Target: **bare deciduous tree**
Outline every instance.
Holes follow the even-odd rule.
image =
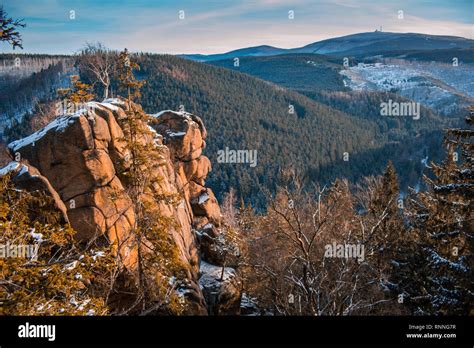
[[[247,289],[250,294],[257,297],[261,308],[279,315],[336,315],[398,313],[403,313],[403,308],[398,302],[397,295],[391,292],[386,284],[390,284],[390,267],[391,257],[386,254],[388,241],[396,237],[388,216],[387,211],[392,205],[393,199],[388,199],[375,211],[369,212],[364,208],[369,205],[383,193],[377,190],[376,197],[364,197],[361,202],[356,200],[347,181],[336,181],[332,187],[317,188],[312,191],[304,191],[301,185],[294,185],[294,189],[281,188],[275,196],[269,198],[268,214],[255,216],[256,223],[253,233],[249,235],[249,266],[253,271],[247,281]],[[355,248],[360,246],[361,255],[327,255],[327,248],[334,245]],[[376,188],[382,185],[378,178]],[[399,222],[398,230],[403,228]]]
[[[116,53],[105,47],[102,43],[98,42],[99,43],[87,43],[85,47],[79,52],[77,59],[78,65],[82,75],[87,75],[91,79],[93,84],[98,83],[102,86],[104,99],[108,99],[109,90],[111,82],[111,77],[115,69]]]

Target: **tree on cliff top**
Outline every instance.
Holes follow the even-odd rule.
[[[21,34],[17,31],[19,27],[23,28],[27,25],[22,20],[14,19],[8,16],[7,12],[4,9],[2,5],[0,5],[0,41],[4,41],[10,44],[13,48],[18,47],[23,48]]]
[[[94,95],[91,91],[93,87],[85,83],[81,82],[78,75],[73,75],[70,77],[72,86],[70,88],[62,89],[58,89],[58,94],[68,102],[76,104],[84,103],[89,101],[93,99]]]
[[[181,280],[185,280],[187,268],[180,260],[178,249],[169,231],[177,226],[172,225],[172,218],[165,216],[161,209],[162,205],[176,205],[181,201],[177,195],[163,193],[160,186],[161,178],[158,171],[163,164],[163,152],[166,148],[157,143],[156,134],[150,130],[148,125],[150,118],[137,104],[133,103],[134,98],[140,97],[140,89],[145,82],[136,80],[133,70],[139,70],[138,64],[131,60],[126,48],[119,56],[117,71],[121,89],[126,92],[127,100],[126,118],[118,120],[124,132],[124,139],[128,152],[127,159],[127,169],[122,175],[128,194],[134,203],[135,223],[132,227],[132,232],[135,238],[137,247],[137,275],[138,293],[130,311],[138,314],[164,313],[179,314],[183,310],[182,299],[175,290]]]
[[[94,81],[94,86],[96,82],[102,86],[104,99],[108,99],[109,90],[112,76],[114,72],[116,64],[116,53],[108,49],[102,44],[99,42],[95,44],[87,43],[86,45],[79,53],[77,57],[77,62],[82,76],[87,75],[90,81]]]
[[[141,96],[140,88],[145,84],[145,81],[141,81],[137,80],[134,74],[134,70],[139,71],[140,67],[135,61],[130,60],[130,55],[126,47],[119,55],[117,69],[117,76],[119,83],[120,89],[126,92],[128,102],[132,102],[136,98],[140,98]]]

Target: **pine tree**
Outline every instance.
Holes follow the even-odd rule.
[[[15,47],[23,48],[21,34],[16,30],[20,27],[23,28],[27,25],[21,20],[17,20],[7,16],[8,15],[1,4],[0,6],[0,41],[4,41],[8,43],[15,49]]]
[[[50,197],[39,191],[29,192],[17,189],[10,180],[10,174],[0,178],[0,253],[4,255],[0,259],[0,315],[103,315],[108,313],[105,299],[110,286],[109,281],[114,262],[110,249],[99,244],[87,247],[78,244],[74,239],[74,231],[67,225],[62,224],[59,214]],[[22,251],[31,250],[28,254]]]
[[[432,163],[433,178],[425,177],[425,181],[429,187],[427,191],[412,195],[410,202],[409,218],[412,226],[412,232],[417,238],[417,252],[413,257],[410,281],[406,290],[411,293],[411,305],[415,313],[428,314],[468,314],[473,304],[471,288],[473,288],[472,279],[473,223],[474,170],[473,141],[474,131],[470,128],[465,129],[450,129],[446,131],[445,140],[447,155],[443,163],[439,164]],[[472,127],[474,110],[470,108],[470,115],[466,120],[467,125]]]
[[[117,72],[117,77],[119,82],[119,86],[121,90],[126,92],[127,98],[129,102],[137,98],[141,97],[140,89],[146,82],[137,80],[134,74],[134,70],[139,71],[141,67],[135,62],[130,59],[130,55],[127,49],[125,47],[124,51],[120,52],[118,59]]]
[[[388,214],[397,214],[397,205],[399,193],[399,186],[396,171],[391,161],[389,161],[381,179],[380,183],[376,189],[376,192],[371,209],[376,210],[383,209]]]
[[[93,87],[85,83],[81,82],[78,75],[73,75],[70,77],[72,86],[66,89],[58,89],[58,95],[67,101],[67,102],[75,104],[79,104],[87,102],[93,99],[95,94],[91,93]]]
[[[180,259],[178,250],[169,232],[172,227],[172,219],[164,216],[160,209],[159,202],[176,206],[180,201],[180,196],[160,192],[160,183],[162,179],[158,173],[160,168],[163,164],[163,152],[166,148],[157,143],[154,132],[150,131],[149,123],[153,121],[133,100],[140,96],[140,89],[145,82],[136,80],[133,70],[139,70],[139,66],[131,60],[127,49],[119,54],[118,70],[118,79],[120,83],[121,90],[126,92],[127,102],[126,118],[119,120],[124,131],[124,139],[129,154],[127,168],[122,175],[130,197],[134,203],[135,225],[131,228],[136,240],[138,256],[137,272],[138,284],[138,294],[134,310],[141,314],[171,312],[178,315],[183,310],[182,299],[178,297],[174,290],[186,276],[187,268]]]
[[[368,187],[369,192],[373,192],[373,194],[369,199],[368,218],[372,219],[374,227],[373,232],[368,237],[374,247],[375,252],[378,254],[378,266],[384,275],[382,282],[386,282],[394,270],[387,270],[393,267],[393,260],[399,256],[399,252],[398,247],[403,236],[404,228],[400,213],[400,209],[404,207],[399,199],[399,186],[396,171],[391,161],[389,161],[385,170],[381,178],[375,179]],[[372,184],[374,190],[370,190]]]

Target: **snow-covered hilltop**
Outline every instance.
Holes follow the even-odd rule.
[[[345,77],[344,84],[354,90],[367,90],[393,92],[427,106],[444,115],[449,115],[470,104],[474,103],[474,65],[461,65],[454,67],[448,64],[434,63],[409,63],[398,60],[394,62],[366,64],[362,63],[341,71],[340,74]]]

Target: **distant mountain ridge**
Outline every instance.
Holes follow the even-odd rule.
[[[454,48],[464,48],[474,46],[474,40],[452,36],[443,36],[413,33],[402,33],[382,32],[379,31],[375,32],[362,33],[328,39],[307,45],[301,48],[292,50],[295,53],[308,53],[331,54],[349,54],[354,55],[362,53],[372,53],[399,50],[424,50]]]
[[[226,53],[206,55],[200,54],[187,54],[178,56],[197,61],[210,61],[249,56],[269,56],[282,54],[301,53],[312,53],[338,55],[364,55],[377,54],[390,51],[409,50],[424,50],[462,48],[474,47],[474,40],[461,37],[451,36],[432,35],[416,33],[400,33],[375,31],[371,32],[360,33],[322,40],[298,48],[286,49],[265,45],[238,49]]]
[[[260,45],[262,46],[257,46],[239,49],[224,53],[220,54],[205,55],[201,54],[179,55],[181,57],[190,59],[198,61],[202,61],[219,60],[232,58],[240,56],[268,56],[281,54],[285,54],[289,50],[266,45]]]

